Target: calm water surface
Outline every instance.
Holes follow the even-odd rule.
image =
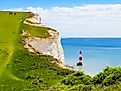
[[[80,61],[78,59],[79,55],[79,51],[81,50],[83,54],[83,61],[84,65],[82,70],[83,70],[88,74],[93,76],[98,73],[102,71],[105,66],[121,66],[121,38],[63,38],[62,40],[62,44],[64,49],[65,57],[65,63],[69,65],[76,65],[76,63]]]

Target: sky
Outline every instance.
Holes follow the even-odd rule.
[[[72,37],[121,37],[121,0],[14,0],[16,1],[10,0],[1,0],[0,6],[0,10],[15,10],[20,11],[31,11],[39,14],[42,19],[42,22],[46,25],[51,26],[49,27],[55,28],[60,32],[60,36],[63,38]]]
[[[77,6],[83,4],[121,4],[121,0],[1,0],[0,3],[0,8],[3,8],[1,9],[6,8],[21,8],[32,7],[36,7],[49,8],[57,6],[62,7],[66,7]]]

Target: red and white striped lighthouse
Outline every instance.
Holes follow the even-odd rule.
[[[79,54],[79,63],[77,63],[77,66],[82,66],[83,65],[82,62],[82,51],[80,51]]]

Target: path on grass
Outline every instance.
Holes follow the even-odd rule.
[[[23,17],[23,20],[27,15],[27,13],[18,12],[17,11],[15,15],[13,14],[9,14],[9,12],[5,11],[7,12],[3,11],[0,11],[0,80],[1,78],[2,80],[1,76],[2,77],[7,74],[6,73],[5,71],[9,71],[6,69],[8,64],[10,63],[12,56],[13,53],[16,47],[18,47],[17,44],[20,34],[19,34],[21,30],[20,29],[20,25],[21,21],[20,18]],[[10,75],[9,73],[8,75]],[[12,75],[11,77],[13,77]]]

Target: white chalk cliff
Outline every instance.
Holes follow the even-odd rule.
[[[50,36],[46,38],[41,38],[30,35],[28,32],[25,32],[23,29],[23,36],[29,35],[30,36],[25,37],[24,42],[25,42],[25,46],[24,47],[28,49],[30,52],[34,52],[44,55],[48,55],[52,56],[58,60],[58,63],[64,65],[64,54],[63,49],[61,45],[59,34],[58,32],[50,29],[49,31],[48,29],[48,32]],[[45,26],[41,24],[40,18],[36,13],[34,16],[25,20],[24,23],[27,24],[34,26],[36,26],[45,27]],[[31,21],[33,23],[30,23]],[[30,22],[28,22],[29,20]]]

